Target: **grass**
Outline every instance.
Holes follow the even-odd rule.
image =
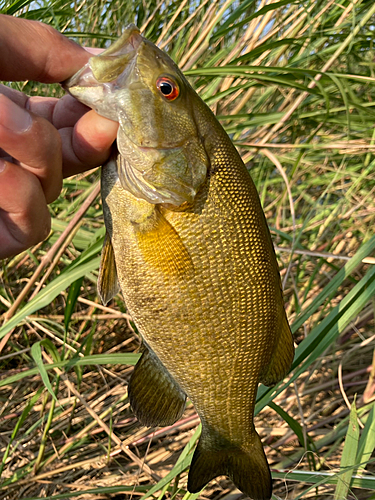
[[[274,498],[375,499],[374,461],[372,456],[375,445],[373,342],[374,338],[375,248],[374,102],[375,92],[373,39],[375,8],[371,1],[208,1],[120,1],[68,3],[62,2],[0,1],[1,12],[47,22],[83,44],[102,47],[117,37],[130,21],[139,25],[150,40],[157,42],[178,62],[206,102],[212,107],[247,163],[259,192],[276,247],[285,291],[285,305],[298,348],[291,375],[275,388],[259,388],[256,421],[274,477]],[[0,312],[5,320],[0,328],[0,500],[77,498],[84,499],[163,498],[191,500],[197,496],[186,492],[187,469],[199,431],[197,417],[191,404],[181,420],[167,429],[148,430],[136,422],[127,402],[126,381],[138,357],[139,337],[119,295],[106,307],[101,306],[95,289],[104,229],[97,185],[98,172],[90,172],[65,181],[61,197],[50,207],[53,218],[51,235],[45,242],[17,257],[3,262],[0,271]],[[213,481],[199,496],[203,499],[232,499],[239,496],[229,481],[223,478]],[[16,87],[30,94],[58,94],[58,89],[27,82]]]

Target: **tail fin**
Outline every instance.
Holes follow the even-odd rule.
[[[239,447],[231,446],[222,447],[208,438],[213,437],[203,433],[199,441],[192,460],[188,480],[188,490],[192,493],[197,493],[211,480],[220,475],[227,475],[239,489],[253,500],[270,500],[272,493],[272,479],[268,465],[260,439],[257,433],[254,430],[253,437],[253,442],[248,446],[246,450]]]

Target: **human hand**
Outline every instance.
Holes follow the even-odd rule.
[[[48,236],[50,229],[50,217],[47,205],[57,198],[61,190],[62,178],[99,166],[108,158],[111,146],[117,132],[117,123],[101,117],[68,95],[61,99],[37,97],[29,97],[0,84],[0,259],[17,254]],[[71,76],[88,61],[89,53],[50,27],[41,23],[8,16],[0,15],[0,80],[15,81],[28,79],[47,83],[60,82]]]

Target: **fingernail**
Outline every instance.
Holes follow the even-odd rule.
[[[0,94],[0,124],[4,127],[13,132],[18,133],[23,133],[30,129],[32,125],[32,118],[30,114],[24,109],[20,107],[4,96]]]
[[[6,162],[4,160],[0,159],[0,174],[4,171],[6,166]]]

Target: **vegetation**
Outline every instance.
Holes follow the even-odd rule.
[[[259,388],[256,422],[275,478],[274,498],[363,499],[375,498],[374,460],[375,434],[373,343],[374,339],[375,249],[375,131],[374,23],[375,4],[368,0],[242,0],[142,0],[81,2],[14,0],[0,0],[0,12],[46,22],[85,45],[103,47],[118,36],[129,22],[136,23],[148,38],[166,50],[190,78],[193,85],[216,113],[246,161],[259,192],[277,250],[285,293],[286,308],[298,346],[291,375],[275,388]],[[51,206],[52,231],[47,241],[0,265],[0,312],[4,320],[0,330],[0,499],[75,499],[172,498],[193,500],[199,496],[186,493],[186,473],[199,431],[197,416],[190,404],[183,419],[168,429],[148,429],[138,425],[127,402],[126,381],[138,357],[139,337],[119,295],[106,308],[100,304],[96,291],[99,256],[104,234],[96,171],[65,180],[62,196]],[[222,478],[212,481],[199,498],[233,499],[233,484]],[[26,82],[16,87],[30,94],[59,94],[59,89]]]

